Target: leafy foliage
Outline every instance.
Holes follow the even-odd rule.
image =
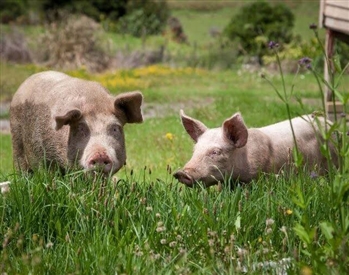
[[[8,23],[14,20],[18,17],[24,14],[26,9],[27,3],[27,1],[23,0],[17,0],[13,1],[0,1],[0,22],[3,23]]]
[[[137,37],[148,35],[159,34],[163,30],[166,25],[167,20],[169,16],[170,12],[166,2],[162,0],[158,1],[145,0],[143,1],[129,1],[127,5],[127,11],[125,16],[120,19],[118,31],[122,33],[127,33]]]
[[[298,210],[296,214],[298,218],[298,220],[293,228],[298,237],[303,245],[303,249],[300,251],[302,259],[299,263],[302,268],[302,273],[307,273],[322,274],[347,274],[349,270],[349,259],[348,255],[349,247],[349,213],[348,209],[349,201],[349,185],[348,181],[349,167],[349,149],[348,128],[346,116],[349,99],[348,93],[339,91],[339,87],[343,78],[344,72],[349,68],[349,62],[343,69],[337,57],[332,58],[327,55],[320,39],[316,26],[309,27],[314,30],[316,40],[322,51],[324,57],[325,65],[328,69],[328,80],[325,80],[322,72],[319,73],[312,65],[312,60],[308,57],[304,57],[299,60],[299,65],[304,67],[312,73],[318,84],[318,89],[322,104],[322,110],[321,114],[326,119],[332,119],[331,123],[327,124],[321,128],[323,143],[320,147],[321,152],[327,158],[328,176],[324,191],[327,195],[325,198],[325,202],[328,206],[329,215],[323,219],[314,222],[314,216],[309,214],[307,210],[311,209],[318,198],[311,195],[305,195],[299,186],[294,190],[293,201],[297,206]],[[292,97],[293,89],[288,93],[284,84],[282,93],[272,84],[277,94],[285,104],[288,113],[290,113],[289,99]],[[343,108],[341,116],[335,112],[333,118],[328,114],[326,104],[331,103],[336,111],[336,104],[340,103]],[[271,47],[275,54],[280,71],[281,78],[283,79],[283,72],[277,47]],[[296,167],[301,168],[302,164],[302,157],[298,154],[297,146],[294,154]],[[325,93],[327,93],[323,86],[331,92],[332,96],[332,102],[325,101]],[[338,156],[332,156],[330,150],[330,146],[334,146]],[[297,145],[296,139],[294,138],[295,144]],[[334,165],[338,161],[338,165]]]
[[[73,13],[80,13],[90,17],[97,21],[104,20],[102,19],[106,18],[111,21],[117,21],[121,16],[125,15],[126,9],[126,4],[129,0],[123,0],[113,1],[103,0],[81,1],[59,0],[60,1],[52,0],[45,0],[41,2],[42,8],[45,14],[49,16],[49,19],[53,20],[57,20],[58,10],[64,10]]]
[[[273,40],[277,41],[280,43],[287,43],[291,41],[292,36],[291,32],[294,24],[294,14],[283,4],[275,4],[273,6],[266,2],[254,2],[256,3],[249,4],[241,8],[238,13],[234,16],[224,30],[225,35],[232,40],[238,40],[241,44],[241,52],[260,57],[266,53],[267,49],[266,45],[268,41]]]

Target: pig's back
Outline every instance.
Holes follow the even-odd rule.
[[[293,136],[291,127],[289,119],[281,122],[260,128],[258,129],[260,130],[271,138],[275,142],[281,141],[284,143],[293,143]],[[313,118],[309,115],[304,116],[291,119],[294,132],[297,138],[303,140],[312,139],[314,136],[314,131],[318,132],[317,128],[316,123]],[[319,118],[322,125],[323,123],[323,118]]]
[[[110,98],[109,92],[104,87],[98,83],[93,81],[84,80],[69,76],[63,73],[52,71],[45,71],[47,72],[38,73],[33,75],[23,82],[23,83],[19,88],[13,98],[11,105],[13,106],[25,103],[26,101],[32,104],[43,104],[49,106],[51,110],[65,106],[68,103],[73,105],[77,102],[82,103],[88,101],[95,103],[102,100],[105,100],[102,105],[107,105]]]
[[[47,71],[39,73],[33,75],[28,78],[22,83],[13,97],[11,105],[14,106],[24,103],[25,101],[29,101],[35,103],[44,102],[52,98],[50,91],[52,91],[54,86],[63,81],[67,81],[70,77],[63,73],[52,71]]]
[[[320,151],[321,137],[317,125],[317,121],[309,115],[292,119],[292,124],[296,138],[299,152],[301,153],[311,167],[318,163],[321,167],[325,167],[326,163]],[[265,127],[259,129],[268,136],[269,136],[274,154],[273,159],[277,159],[276,163],[284,164],[288,161],[290,150],[293,150],[295,144],[289,120],[287,120],[282,122]],[[318,121],[321,125],[324,125],[325,119],[319,116]]]

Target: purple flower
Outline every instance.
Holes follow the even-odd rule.
[[[316,179],[318,176],[318,174],[314,171],[313,170],[310,174],[310,178],[312,179]]]
[[[317,24],[313,23],[309,25],[309,28],[313,30],[316,30],[317,28]]]
[[[308,57],[305,57],[301,58],[298,62],[298,63],[300,66],[304,66],[308,69],[311,69],[311,64],[312,60]]]
[[[269,49],[273,49],[278,47],[280,45],[276,42],[272,41],[271,40],[268,44]]]

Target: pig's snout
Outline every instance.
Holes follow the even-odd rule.
[[[108,155],[104,152],[98,152],[94,154],[93,154],[88,161],[88,168],[91,170],[98,170],[102,171],[107,174],[111,172],[112,168],[112,162]]]
[[[194,183],[194,179],[184,171],[182,170],[180,170],[173,174],[173,175],[176,179],[182,183],[183,183],[188,186],[191,187],[192,187]]]

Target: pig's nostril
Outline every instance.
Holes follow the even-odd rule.
[[[112,165],[111,166],[112,162],[111,159],[105,154],[97,154],[93,156],[88,163],[89,164],[89,168],[96,169],[103,169],[103,171],[108,172],[110,172]]]
[[[187,185],[189,185],[189,186],[193,184],[193,178],[189,175],[183,171],[178,171],[172,175],[179,181]]]

